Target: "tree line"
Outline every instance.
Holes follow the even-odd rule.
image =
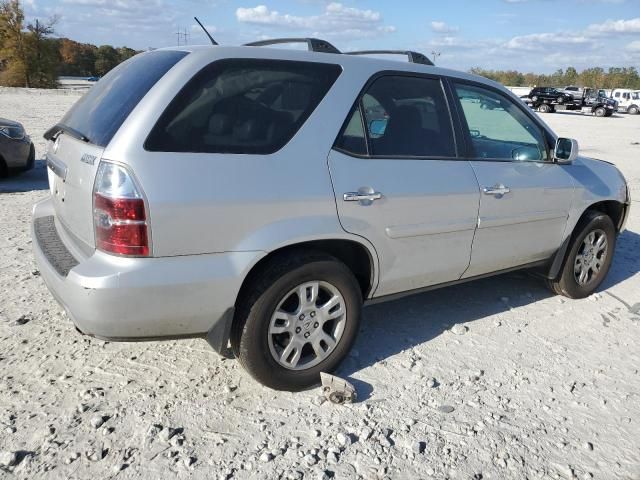
[[[559,87],[572,85],[576,86],[607,89],[620,88],[640,89],[640,76],[636,67],[612,67],[606,71],[601,67],[588,68],[579,72],[573,67],[569,67],[565,70],[559,69],[551,74],[520,73],[514,70],[487,70],[480,68],[474,68],[469,72],[491,79],[508,86],[524,86],[528,87],[539,86],[555,86]]]
[[[40,88],[56,88],[58,77],[62,75],[75,76],[102,76],[117,65],[139,52],[127,47],[114,48],[110,45],[97,46],[78,42],[65,38],[53,38],[58,17],[52,17],[44,21],[37,19],[32,22],[25,22],[24,13],[19,0],[0,0],[0,86],[10,86]]]

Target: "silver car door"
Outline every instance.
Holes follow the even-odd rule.
[[[474,230],[477,222],[479,188],[469,162],[457,158],[451,119],[440,79],[400,75],[384,75],[370,82],[365,94],[354,108],[328,158],[340,222],[345,230],[365,237],[375,246],[380,262],[380,278],[376,296],[391,294],[458,279],[468,266]]]
[[[502,93],[481,86],[458,83],[453,88],[463,115],[463,128],[468,130],[469,147],[472,167],[477,177],[481,192],[478,226],[473,243],[471,262],[463,277],[470,277],[548,259],[560,246],[571,206],[574,190],[574,182],[566,167],[549,161],[551,154],[542,128],[521,107]]]

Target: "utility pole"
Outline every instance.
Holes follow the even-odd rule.
[[[184,45],[188,45],[188,37],[190,36],[185,26],[185,28],[181,32],[179,28],[178,30],[179,31],[174,34],[177,36],[178,42],[178,46],[182,45],[181,44],[181,39],[184,39]]]
[[[442,52],[440,52],[433,50],[431,53],[433,57],[433,60],[434,64],[437,63],[437,59],[440,55],[441,57]]]

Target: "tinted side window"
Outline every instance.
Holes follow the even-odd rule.
[[[324,97],[341,72],[339,65],[306,62],[247,59],[230,59],[215,62],[204,68],[190,80],[167,108],[150,134],[145,144],[145,149],[153,151],[182,152],[267,154],[275,152],[284,146],[295,134]]]
[[[539,161],[547,159],[546,143],[541,129],[514,103],[508,98],[490,90],[478,87],[461,84],[455,84],[455,89],[468,127],[475,158],[497,159],[523,161]]]
[[[83,134],[90,142],[100,146],[106,146],[125,120],[140,101],[164,74],[189,53],[178,51],[166,51],[160,50],[137,55],[119,65],[111,71],[95,85],[73,106],[63,118],[60,123],[69,127]]]
[[[451,119],[440,80],[405,76],[383,76],[373,82],[361,100],[361,105],[369,142],[369,154],[378,157],[455,157],[456,153]]]
[[[366,139],[361,112],[359,105],[357,105],[351,112],[347,122],[343,128],[342,132],[335,144],[335,147],[340,150],[359,155],[367,155],[367,150]]]

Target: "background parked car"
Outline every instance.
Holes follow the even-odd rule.
[[[634,115],[640,113],[640,90],[622,89],[614,89],[612,92],[611,97],[618,102],[618,111],[622,112],[626,112]]]
[[[572,94],[566,93],[553,87],[536,87],[529,93],[528,97],[535,103],[539,101],[548,102],[556,102],[560,104],[573,102],[574,98]]]
[[[576,86],[566,86],[562,91],[572,96],[574,100],[574,101],[578,101],[578,102],[582,100],[583,96],[584,89],[582,87]]]
[[[33,168],[35,161],[35,150],[30,138],[26,133],[23,127],[20,123],[6,119],[0,117],[0,175],[5,175],[12,171],[25,171]]]

